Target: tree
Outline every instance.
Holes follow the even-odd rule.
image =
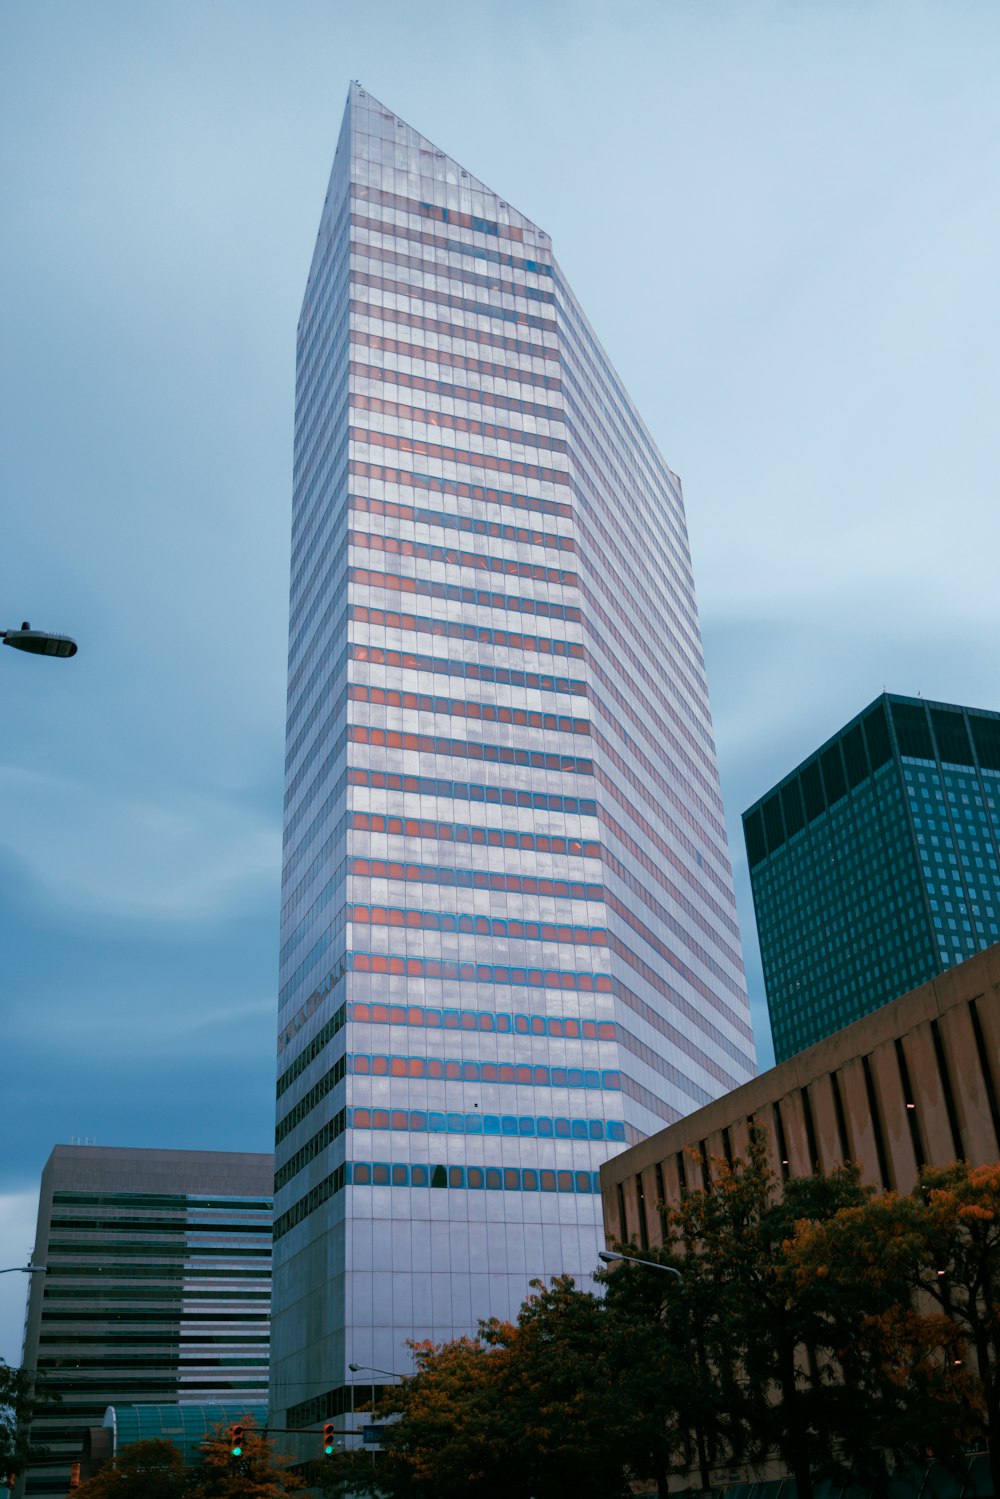
[[[788,1179],[781,1190],[767,1162],[766,1135],[757,1128],[751,1132],[747,1156],[730,1164],[717,1160],[711,1181],[701,1190],[689,1192],[668,1217],[668,1239],[675,1253],[682,1251],[686,1286],[690,1286],[693,1337],[689,1355],[703,1408],[702,1432],[695,1431],[703,1483],[707,1477],[707,1460],[725,1452],[731,1460],[758,1462],[774,1451],[780,1455],[797,1481],[799,1499],[811,1499],[813,1478],[824,1472],[849,1420],[848,1397],[833,1374],[828,1308],[823,1288],[796,1275],[787,1253],[802,1224],[827,1221],[845,1208],[861,1204],[868,1195],[854,1166],[839,1167],[828,1175]]]
[[[941,1169],[929,1169],[922,1172],[915,1199],[919,1203],[924,1251],[920,1258],[917,1280],[920,1291],[934,1301],[975,1354],[975,1370],[969,1383],[961,1388],[970,1421],[988,1444],[993,1491],[1000,1495],[1000,1163],[974,1167],[964,1161]]]
[[[611,1329],[604,1300],[576,1289],[571,1276],[556,1276],[549,1286],[536,1280],[519,1313],[516,1326],[491,1321],[480,1328],[483,1341],[504,1353],[502,1390],[509,1432],[505,1441],[508,1457],[524,1476],[533,1499],[560,1499],[568,1492],[580,1499],[610,1499],[629,1492],[622,1436],[631,1416],[616,1375],[621,1365],[612,1357]]]
[[[245,1418],[241,1458],[232,1458],[228,1427],[221,1427],[216,1435],[206,1439],[200,1446],[201,1463],[190,1471],[188,1494],[194,1499],[279,1499],[306,1486],[304,1480],[288,1470],[291,1460],[275,1453],[270,1438],[256,1430],[252,1420]]]
[[[715,1163],[711,1181],[701,1190],[689,1192],[667,1216],[666,1261],[684,1269],[684,1297],[668,1297],[656,1271],[631,1282],[617,1271],[611,1285],[661,1299],[659,1355],[653,1339],[651,1358],[664,1357],[687,1370],[687,1381],[665,1369],[670,1398],[649,1409],[655,1418],[644,1438],[651,1453],[660,1441],[660,1469],[654,1472],[661,1494],[667,1492],[663,1468],[683,1456],[708,1485],[711,1467],[723,1460],[757,1465],[772,1452],[780,1455],[795,1478],[800,1499],[809,1499],[818,1477],[884,1479],[893,1461],[925,1452],[932,1433],[939,1452],[958,1450],[961,1428],[956,1422],[956,1382],[944,1380],[944,1349],[954,1337],[942,1320],[916,1314],[907,1277],[883,1258],[879,1275],[860,1274],[858,1257],[846,1248],[839,1258],[840,1273],[832,1275],[807,1246],[825,1242],[823,1232],[863,1216],[872,1196],[853,1165],[779,1184],[768,1165],[765,1133],[753,1130],[745,1159]]]
[[[506,1493],[515,1499],[526,1493],[506,1459],[508,1446],[514,1435],[505,1418],[503,1399],[505,1354],[497,1342],[489,1347],[480,1339],[462,1338],[442,1345],[412,1344],[417,1373],[388,1391],[377,1409],[378,1418],[386,1424],[374,1490],[390,1495],[432,1499],[501,1499]]]
[[[865,1322],[853,1349],[845,1351],[845,1376],[861,1380],[873,1366],[880,1374],[889,1432],[886,1440],[903,1455],[953,1455],[965,1443],[987,1440],[994,1488],[1000,1493],[1000,1211],[1000,1164],[976,1167],[960,1162],[923,1171],[913,1195],[904,1198],[890,1192],[836,1218],[820,1231],[802,1235],[798,1250],[801,1268],[841,1289],[862,1285],[883,1292],[884,1306]]]
[[[168,1439],[148,1439],[125,1445],[112,1461],[107,1463],[92,1477],[81,1484],[75,1491],[75,1499],[181,1499],[188,1491],[188,1474],[182,1452]]]
[[[707,1359],[707,1329],[717,1313],[711,1275],[699,1258],[677,1253],[668,1228],[668,1247],[641,1251],[642,1259],[681,1271],[683,1278],[657,1270],[624,1265],[600,1272],[597,1278],[605,1283],[609,1343],[615,1388],[628,1413],[621,1423],[623,1448],[632,1477],[655,1481],[660,1499],[668,1495],[670,1472],[698,1468],[704,1488],[710,1487],[709,1464],[724,1452],[729,1457],[740,1449],[739,1433],[728,1428],[718,1371]]]
[[[622,1433],[623,1408],[606,1339],[608,1320],[602,1299],[576,1290],[571,1278],[563,1276],[546,1285],[535,1281],[515,1323],[492,1320],[481,1323],[478,1337],[444,1344],[414,1346],[417,1373],[388,1392],[377,1413],[388,1422],[383,1438],[384,1452],[367,1484],[370,1491],[407,1499],[559,1499],[569,1491],[580,1499],[612,1499],[627,1492]]]
[[[30,1442],[30,1429],[32,1420],[39,1407],[57,1402],[60,1397],[48,1391],[42,1379],[33,1370],[11,1367],[0,1359],[0,1473],[18,1476],[30,1461],[46,1456],[47,1448]]]

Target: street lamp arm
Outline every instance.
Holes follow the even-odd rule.
[[[683,1290],[684,1284],[684,1276],[677,1268],[657,1261],[643,1259],[618,1252],[607,1251],[601,1250],[598,1254],[599,1259],[608,1264],[615,1263],[621,1261],[672,1274],[680,1281]]]
[[[47,1266],[29,1264],[25,1266],[21,1266],[0,1268],[0,1273],[23,1273],[27,1274],[42,1273],[47,1273]]]
[[[379,1368],[375,1366],[364,1366],[353,1363],[349,1363],[348,1368],[350,1372],[355,1373],[359,1372],[383,1374],[401,1380],[405,1379],[410,1376],[402,1374],[397,1371]]]

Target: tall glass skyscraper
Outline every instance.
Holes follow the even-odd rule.
[[[744,813],[745,833],[776,1057],[779,1062],[1000,940],[1000,714],[884,693]]]
[[[405,1338],[442,1340],[474,1329],[479,1316],[513,1314],[533,1276],[592,1272],[599,1243],[598,1165],[611,1153],[752,1076],[755,1062],[681,494],[556,265],[547,235],[355,84],[350,92],[298,330],[278,1089],[272,1420],[302,1427],[352,1408],[350,1362],[366,1400],[370,1367],[400,1369]]]

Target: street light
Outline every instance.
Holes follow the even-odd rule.
[[[365,1372],[382,1374],[402,1380],[409,1377],[398,1372],[380,1368],[373,1366],[361,1366],[354,1363],[349,1363],[348,1367],[351,1372]]]
[[[617,1252],[603,1250],[598,1252],[598,1257],[605,1263],[609,1264],[621,1261],[669,1273],[677,1277],[681,1283],[682,1290],[684,1286],[684,1278],[681,1272],[674,1267],[660,1262],[642,1259]]]
[[[78,648],[76,642],[69,637],[32,629],[28,621],[24,621],[19,629],[0,631],[0,640],[4,644],[28,653],[66,658],[74,656]]]
[[[395,1371],[380,1368],[376,1366],[362,1366],[352,1362],[347,1366],[351,1373],[365,1372],[373,1375],[380,1374],[401,1380],[407,1377]],[[375,1428],[374,1416],[375,1412],[375,1383],[373,1378],[371,1382],[371,1414],[369,1426],[374,1432]],[[373,1469],[375,1465],[375,1452],[374,1447],[371,1454]]]
[[[0,1273],[24,1273],[28,1274],[39,1273],[47,1273],[47,1266],[29,1264],[25,1266],[9,1267],[0,1269]]]

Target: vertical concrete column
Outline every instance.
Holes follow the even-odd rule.
[[[636,1186],[636,1179],[634,1175],[629,1175],[622,1183],[626,1214],[626,1238],[631,1241],[640,1242],[640,1211]]]
[[[862,1180],[878,1187],[882,1186],[878,1162],[878,1154],[861,1058],[855,1057],[848,1060],[838,1071],[851,1155],[860,1164]]]
[[[720,1162],[724,1165],[726,1161],[723,1135],[721,1130],[715,1130],[707,1137],[706,1142],[711,1174],[714,1180],[719,1174]]]
[[[644,1197],[648,1239],[650,1246],[656,1247],[662,1245],[663,1237],[660,1216],[657,1206],[659,1195],[656,1180],[655,1165],[650,1165],[643,1168],[641,1175]]]
[[[917,1182],[918,1168],[911,1133],[907,1104],[914,1101],[904,1097],[901,1077],[893,1040],[877,1045],[870,1055],[870,1061],[873,1083],[880,1110],[884,1145],[893,1179],[891,1185],[902,1194],[909,1193]]]
[[[943,1012],[939,1022],[940,1032],[954,1083],[954,1101],[966,1151],[972,1164],[984,1164],[998,1160],[1000,1146],[992,1123],[986,1086],[980,1063],[968,1004],[962,1001]]]
[[[731,1146],[734,1160],[746,1157],[749,1146],[749,1120],[744,1116],[733,1123],[729,1128]]]
[[[832,1083],[829,1074],[824,1073],[810,1083],[808,1089],[813,1118],[821,1169],[826,1174],[844,1160],[837,1125]]]
[[[809,1152],[805,1122],[805,1116],[800,1089],[795,1088],[781,1098],[780,1103],[790,1170],[791,1174],[799,1176],[812,1175],[814,1168],[813,1164],[809,1159]]]
[[[959,1153],[958,1146],[953,1137],[944,1091],[944,1081],[941,1077],[930,1023],[923,1020],[901,1038],[912,1088],[920,1114],[920,1125],[928,1162],[935,1165],[944,1165],[955,1159]]]
[[[672,1154],[661,1162],[664,1182],[665,1199],[668,1207],[677,1207],[680,1202],[685,1183],[681,1178],[676,1154]]]
[[[976,1000],[976,1010],[983,1038],[994,1098],[1000,1101],[1000,988],[994,986]]]

